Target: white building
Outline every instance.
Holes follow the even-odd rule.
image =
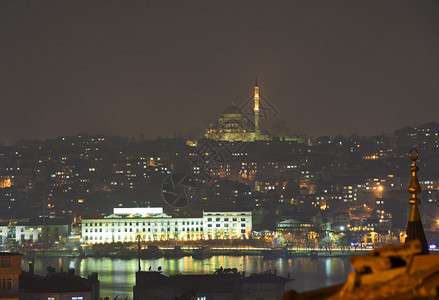
[[[252,212],[203,212],[203,224],[205,224],[204,230],[204,234],[211,238],[232,238],[245,236],[249,236],[252,230]]]
[[[93,243],[124,242],[132,242],[137,240],[138,236],[143,240],[151,241],[158,240],[189,240],[208,239],[231,238],[239,238],[250,235],[252,228],[252,217],[251,212],[203,212],[203,216],[199,218],[174,218],[163,213],[159,214],[141,214],[140,211],[134,211],[129,215],[126,214],[122,215],[114,213],[103,218],[82,220],[82,242],[89,244]]]
[[[153,215],[158,215],[163,213],[163,208],[161,207],[153,207],[133,208],[126,208],[122,207],[120,208],[115,208],[113,209],[113,213],[117,215],[130,215],[135,214],[148,215],[155,216]]]
[[[47,244],[67,243],[67,237],[70,233],[71,224],[63,220],[46,219],[46,221],[40,220],[30,220],[28,219],[12,220],[13,219],[0,223],[0,245],[3,245],[9,242],[24,243],[33,243],[37,242]]]

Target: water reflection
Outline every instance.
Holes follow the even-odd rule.
[[[156,270],[160,267],[165,275],[180,274],[204,274],[213,273],[218,267],[229,268],[237,268],[240,272],[245,271],[247,275],[268,270],[276,271],[279,276],[290,276],[295,279],[295,290],[300,291],[305,291],[341,283],[346,280],[348,273],[352,271],[348,258],[321,258],[314,260],[307,258],[302,258],[267,260],[257,256],[213,256],[211,259],[199,260],[189,257],[185,257],[178,259],[163,259],[141,260],[140,266],[143,271]],[[66,271],[73,267],[78,275],[85,277],[94,272],[98,272],[101,285],[101,297],[108,296],[112,299],[119,294],[132,300],[132,288],[135,283],[135,273],[138,269],[138,261],[134,259],[127,260],[104,258],[87,258],[83,259],[44,257],[36,257],[35,262],[35,273],[45,276],[47,266],[55,267],[57,271]],[[28,260],[23,260],[23,270],[27,269]]]

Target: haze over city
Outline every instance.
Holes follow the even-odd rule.
[[[0,299],[29,300],[132,300],[155,299],[198,300],[226,299],[243,300],[266,299],[420,299],[439,298],[439,254],[439,231],[439,55],[439,4],[438,0],[410,1],[387,0],[294,1],[76,1],[0,1]]]
[[[176,132],[201,134],[233,101],[238,106],[252,95],[255,76],[259,77],[261,92],[279,111],[278,116],[260,125],[266,130],[275,125],[287,128],[289,134],[303,134],[312,136],[389,133],[404,126],[437,121],[439,67],[439,3],[434,1],[327,1],[271,3],[266,1],[222,2],[123,2],[110,1],[40,2],[9,1],[0,3],[0,35],[2,39],[0,50],[0,141],[10,144],[23,139],[43,139],[85,133],[136,137],[142,132],[147,139],[162,136],[172,137]]]

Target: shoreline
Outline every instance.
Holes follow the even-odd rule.
[[[268,248],[264,249],[259,248],[249,249],[230,249],[216,248],[212,247],[210,255],[209,255],[204,258],[208,258],[212,256],[233,256],[237,257],[242,256],[260,256],[264,259],[276,259],[280,258],[285,259],[292,259],[298,257],[311,257],[310,252],[314,251],[315,254],[312,259],[325,258],[338,258],[349,257],[353,255],[366,255],[371,250],[354,250],[350,251],[346,250],[334,250],[330,252],[323,250],[286,250],[280,255],[274,252],[278,250]],[[51,250],[41,251],[25,251],[21,252],[24,258],[28,259],[34,257],[59,257],[82,258],[101,258],[124,259],[130,259],[139,258],[139,254],[137,250],[127,249],[123,251],[92,251],[90,250],[82,252],[78,251]],[[174,259],[179,259],[186,256],[193,256],[195,249],[191,248],[182,249],[182,253],[178,255],[166,255],[165,252],[168,253],[173,250],[169,248],[158,248],[159,252],[149,256],[147,252],[140,255],[140,259],[155,259],[159,258]],[[146,248],[141,250],[146,251]]]

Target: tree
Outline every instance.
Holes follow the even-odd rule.
[[[325,248],[325,251],[332,253],[332,249],[335,243],[332,235],[327,235],[329,236],[326,236],[320,241],[319,246]]]
[[[316,139],[316,140],[318,144],[329,144],[331,140],[330,139],[328,136],[321,136]]]
[[[347,144],[347,138],[341,135],[339,135],[334,138],[334,143],[338,146],[342,146]]]
[[[343,233],[340,233],[337,237],[337,244],[341,249],[342,251],[349,247],[349,239],[347,235]]]

